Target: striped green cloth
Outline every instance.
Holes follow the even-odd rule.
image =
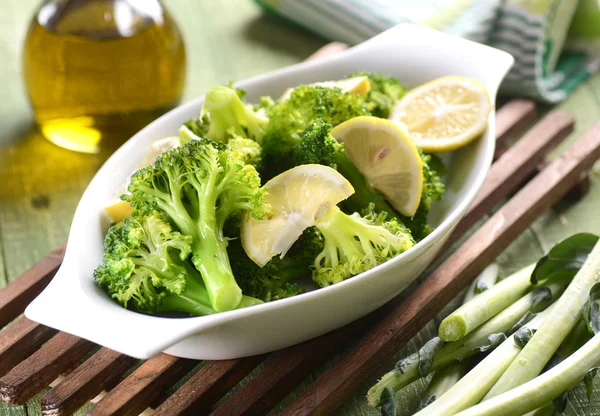
[[[598,68],[600,53],[600,0],[327,0],[256,0],[265,10],[294,22],[329,39],[354,44],[361,42],[399,23],[415,23],[450,33],[504,50],[514,56],[515,64],[502,86],[502,92],[506,94],[531,97],[537,100],[551,103],[561,101],[580,83]]]

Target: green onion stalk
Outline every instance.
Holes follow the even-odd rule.
[[[416,414],[418,416],[451,416],[480,402],[485,395],[519,354],[523,345],[534,331],[541,325],[550,314],[554,306],[539,314],[518,331],[507,339],[443,395],[430,405]]]
[[[585,261],[563,294],[557,301],[548,319],[540,327],[531,340],[519,355],[517,360],[510,366],[486,396],[485,401],[515,388],[537,377],[581,318],[584,305],[589,297],[590,291],[594,285],[600,281],[600,242],[597,242]]]
[[[412,382],[432,372],[457,361],[462,361],[480,352],[490,351],[499,345],[510,335],[533,318],[536,312],[542,311],[559,297],[567,285],[567,281],[556,281],[533,290],[476,329],[459,341],[442,344],[435,353],[429,370],[425,375],[421,372],[423,360],[419,351],[399,361],[394,369],[383,376],[381,380],[368,390],[367,397],[369,404],[374,407],[379,406],[381,395],[385,388],[389,386],[395,393]],[[497,287],[499,284],[470,301],[465,306]],[[510,287],[504,287],[510,291]]]

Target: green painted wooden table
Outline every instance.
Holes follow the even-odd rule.
[[[78,201],[87,184],[108,155],[84,155],[63,150],[46,141],[35,129],[21,80],[20,54],[25,31],[32,13],[40,0],[1,0],[0,5],[0,142],[0,288],[14,279],[57,246],[66,240],[71,220]],[[327,41],[262,14],[250,0],[197,1],[193,0],[170,0],[165,2],[180,25],[186,41],[188,53],[188,80],[184,101],[202,94],[209,87],[241,79],[302,61]],[[563,205],[545,215],[515,241],[498,259],[505,275],[535,260],[557,241],[575,232],[586,231],[600,234],[600,217],[597,213],[597,206],[600,201],[600,165],[592,173],[592,191],[575,205]],[[561,150],[600,117],[600,75],[589,80],[559,107],[572,113],[576,119],[576,130],[557,151]],[[378,414],[366,406],[364,394],[370,384],[393,365],[394,360],[370,378],[337,413],[344,415]],[[565,415],[600,415],[600,393],[596,392],[591,402],[587,401],[582,388],[577,388]],[[424,382],[416,382],[405,390],[400,401],[400,414],[407,415],[416,407],[425,387]],[[8,406],[0,404],[0,415],[38,415],[39,411],[39,395],[24,406]],[[413,352],[421,342],[432,337],[435,326],[433,322],[398,354]],[[305,381],[304,385],[323,371],[331,361]],[[303,389],[301,385],[284,403]],[[595,383],[600,388],[600,377]]]

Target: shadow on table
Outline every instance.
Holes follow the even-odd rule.
[[[32,122],[27,125],[23,125],[11,132],[11,136],[0,144],[0,202],[4,208],[8,205],[21,205],[26,204],[35,209],[47,208],[52,200],[59,198],[70,200],[78,200],[81,194],[95,173],[115,149],[109,149],[97,154],[86,154],[70,151],[57,146],[45,139]]]
[[[242,28],[242,32],[245,37],[251,41],[267,46],[272,49],[287,52],[285,53],[295,55],[301,60],[305,59],[328,41],[293,22],[275,16],[263,14],[258,17],[250,21]]]

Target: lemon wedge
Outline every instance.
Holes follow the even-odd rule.
[[[370,89],[370,82],[368,76],[360,76],[341,80],[333,81],[329,81],[307,84],[311,86],[320,86],[328,88],[339,88],[344,93],[354,93],[363,96],[369,93]],[[284,101],[288,99],[295,88],[287,88],[279,99],[279,101]]]
[[[422,161],[417,148],[405,131],[392,121],[370,116],[362,116],[353,118],[337,126],[331,131],[331,135],[338,141],[343,143],[348,157],[367,180],[373,188],[381,192],[395,209],[402,214],[409,217],[414,215],[420,203],[423,184]]]
[[[120,200],[116,199],[105,205],[104,209],[109,218],[110,218],[111,222],[115,224],[125,219],[129,218],[133,209],[129,202]]]
[[[485,129],[492,106],[486,87],[480,82],[474,79],[456,76],[447,76],[426,83],[408,92],[393,109],[389,118],[398,123],[406,130],[414,142],[425,152],[443,152],[455,150],[466,145],[481,135]]]
[[[327,214],[331,208],[354,193],[352,185],[338,172],[330,167],[314,164],[308,164],[295,167],[273,178],[265,184],[267,191],[266,202],[272,205],[272,211],[269,218],[258,220],[248,215],[244,216],[241,227],[241,239],[242,245],[248,256],[257,264],[262,267],[277,254],[283,256],[300,236],[305,229],[313,225]]]

